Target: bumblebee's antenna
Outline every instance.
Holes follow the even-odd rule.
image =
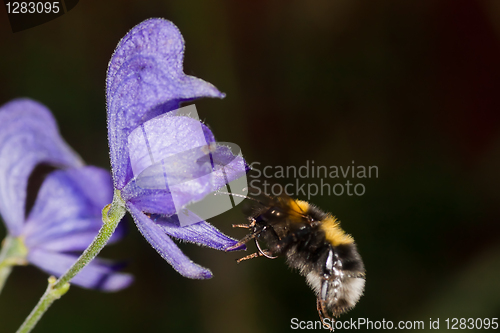
[[[220,191],[218,191],[214,193],[215,195],[220,194],[224,194],[232,196],[235,196],[247,199],[252,200],[259,203],[260,204],[265,206],[266,205],[262,202],[254,198],[239,194],[226,192]]]

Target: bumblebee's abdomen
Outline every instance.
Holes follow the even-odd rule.
[[[363,275],[365,271],[363,263],[354,243],[338,246],[337,247],[333,246],[326,241],[323,241],[322,244],[311,244],[310,246],[304,247],[299,243],[292,246],[284,253],[287,259],[287,263],[293,268],[295,268],[301,271],[302,275],[306,276],[309,272],[314,271],[321,275],[323,275],[326,265],[327,258],[331,248],[341,263],[342,271],[346,274],[356,276]]]
[[[327,280],[329,285],[326,297],[326,306],[335,316],[347,311],[357,303],[363,293],[365,281],[364,276],[365,272],[364,265],[354,243],[335,247],[324,239],[323,246],[316,248],[315,253],[310,249],[300,249],[299,243],[286,252],[287,262],[290,266],[299,270],[301,275],[305,276],[308,283],[318,297],[320,296],[323,285],[328,268],[328,257],[330,252],[334,254],[335,260],[333,263],[335,273]]]

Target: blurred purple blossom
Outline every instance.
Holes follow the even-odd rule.
[[[202,97],[225,97],[214,86],[200,79],[183,74],[184,40],[176,26],[170,22],[162,19],[150,19],[134,27],[119,43],[110,61],[107,76],[107,101],[108,135],[114,187],[121,192],[122,197],[138,228],[154,249],[180,273],[187,277],[200,279],[212,277],[209,270],[194,263],[184,255],[170,237],[222,250],[236,244],[235,240],[224,235],[208,223],[195,216],[196,223],[181,227],[178,216],[179,208],[200,200],[213,191],[242,176],[246,167],[244,159],[231,153],[226,147],[217,145],[210,129],[195,119],[184,116],[175,116],[181,102],[187,102]],[[146,168],[140,158],[149,156],[156,162],[159,172],[151,180],[163,186],[145,188],[139,186],[134,170]],[[185,152],[195,151],[201,145],[212,149],[205,159],[197,159]],[[193,180],[188,182],[179,181],[176,185],[165,181],[165,170],[182,178]],[[157,161],[152,158],[151,151],[160,151],[164,156],[175,156]],[[139,127],[145,135],[130,135]],[[231,161],[234,168],[221,169]]]
[[[57,126],[49,110],[37,102],[27,99],[17,99],[0,107],[0,214],[7,228],[7,236],[21,240],[27,250],[26,260],[48,273],[59,277],[72,265],[97,234],[102,224],[101,217],[101,209],[112,200],[113,190],[110,174],[105,170],[89,166],[84,166],[82,161],[60,137]],[[75,285],[106,291],[114,291],[127,287],[132,281],[131,275],[117,272],[119,268],[116,264],[98,258],[86,266],[72,281]],[[33,205],[26,214],[28,181],[35,168],[41,165],[49,165],[59,169],[48,174],[41,185]],[[123,228],[119,228],[113,236],[112,241],[118,240],[123,235]]]

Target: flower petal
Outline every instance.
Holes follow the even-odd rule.
[[[222,188],[227,191],[226,184],[242,178],[239,182],[234,182],[231,186],[232,190],[241,194],[247,186],[246,177],[247,166],[240,154],[239,147],[233,144],[225,143],[226,146],[215,144],[212,133],[207,127],[197,120],[186,116],[176,116],[172,112],[150,120],[132,132],[128,139],[131,163],[135,178],[125,186],[122,192],[122,196],[125,201],[132,201],[137,208],[144,212],[167,215],[180,214],[186,205],[198,202],[203,199],[204,203],[200,203],[196,212],[201,218],[198,222],[205,220],[232,208],[230,199],[219,196],[205,197],[209,194]],[[235,197],[236,201],[241,202],[241,198]],[[185,225],[181,218],[181,225]]]
[[[147,194],[134,187],[137,186],[145,190],[165,190],[165,198],[170,203],[175,203],[176,207],[181,208],[188,202],[200,200],[211,191],[212,167],[209,155],[209,144],[213,143],[213,135],[207,127],[197,120],[187,117],[181,117],[168,114],[150,120],[132,132],[128,139],[130,155],[135,178],[133,182],[129,182],[122,192],[122,196],[126,200]],[[141,200],[140,207],[142,211],[171,215],[177,211],[171,209],[171,204],[166,205],[168,211],[147,210],[141,203],[148,201]],[[133,189],[138,195],[132,194]]]
[[[167,234],[161,226],[154,222],[132,204],[128,203],[127,207],[140,231],[153,248],[177,271],[182,275],[189,278],[198,279],[205,279],[213,277],[211,271],[195,263],[182,253],[182,252]]]
[[[39,103],[28,99],[16,99],[0,107],[0,211],[9,232],[13,236],[19,236],[25,216],[26,191],[28,179],[32,171],[38,164],[45,163],[60,167],[75,167],[83,164],[79,157],[61,138],[56,124],[49,110]]]
[[[122,199],[126,202],[130,203],[137,207],[141,211],[149,213],[154,213],[170,215],[175,214],[176,209],[170,192],[169,190],[149,189],[145,189],[138,187],[135,180],[131,180],[121,192]]]
[[[237,240],[229,237],[224,234],[207,222],[200,220],[202,219],[192,212],[188,212],[193,221],[186,226],[180,226],[178,215],[168,216],[156,214],[151,214],[151,218],[149,218],[143,213],[144,217],[150,220],[163,230],[169,236],[189,242],[219,250],[224,250],[236,244]],[[131,206],[130,212],[137,215],[141,212],[136,207]]]
[[[143,171],[152,165],[163,160],[169,161],[171,165],[180,164],[178,168],[183,168],[185,163],[207,154],[193,148],[205,147],[211,143],[206,140],[205,132],[211,133],[209,129],[198,120],[182,116],[176,116],[170,113],[156,117],[144,123],[132,132],[128,138],[128,149],[134,177],[138,177]],[[175,162],[180,158],[184,158],[183,164]]]
[[[108,126],[108,132],[111,162],[115,187],[121,190],[133,176],[127,148],[127,138],[132,131],[143,123],[159,115],[178,108],[180,103],[202,97],[225,97],[212,85],[195,77],[184,75],[182,66],[184,47],[184,41],[178,29],[171,22],[161,19],[151,19],[141,23],[132,29],[119,43],[109,63],[106,83]]]
[[[96,258],[84,267],[71,281],[71,283],[85,288],[111,292],[120,290],[129,286],[133,281],[132,275],[118,272],[122,265],[113,264],[102,259]],[[31,249],[28,254],[28,261],[49,274],[54,275],[58,277],[65,273],[77,259],[78,257],[73,255],[53,252],[40,249]]]
[[[217,190],[234,181],[236,186],[231,186],[231,192],[242,194],[247,190],[246,174],[250,169],[246,162],[242,156],[238,146],[232,143],[218,143],[217,146],[216,151],[211,154],[214,172],[212,181],[213,191]],[[241,200],[235,197],[234,200],[240,202]],[[237,183],[235,182],[241,179],[242,177],[246,177]]]
[[[86,167],[55,171],[48,175],[40,188],[37,198],[23,229],[22,233],[27,247],[31,249],[35,247],[57,251],[80,251],[86,248],[97,234],[102,225],[101,216],[102,208],[112,201],[113,191],[110,174],[105,170],[90,166]],[[124,225],[120,224],[111,240],[116,240],[122,237]]]

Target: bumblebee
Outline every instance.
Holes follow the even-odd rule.
[[[317,309],[322,323],[327,318],[333,323],[333,318],[353,308],[363,294],[365,282],[365,268],[352,237],[343,231],[338,220],[330,214],[322,211],[314,205],[282,195],[277,197],[268,197],[267,203],[247,197],[260,203],[254,207],[248,219],[250,224],[244,224],[232,225],[236,227],[250,229],[250,233],[243,238],[236,244],[227,250],[237,249],[249,241],[254,240],[259,251],[237,260],[238,262],[262,256],[267,258],[274,259],[281,256],[285,257],[288,265],[293,268],[298,269],[301,275],[305,276],[308,283],[317,296]],[[259,243],[260,239],[267,244],[268,249],[262,249]]]

